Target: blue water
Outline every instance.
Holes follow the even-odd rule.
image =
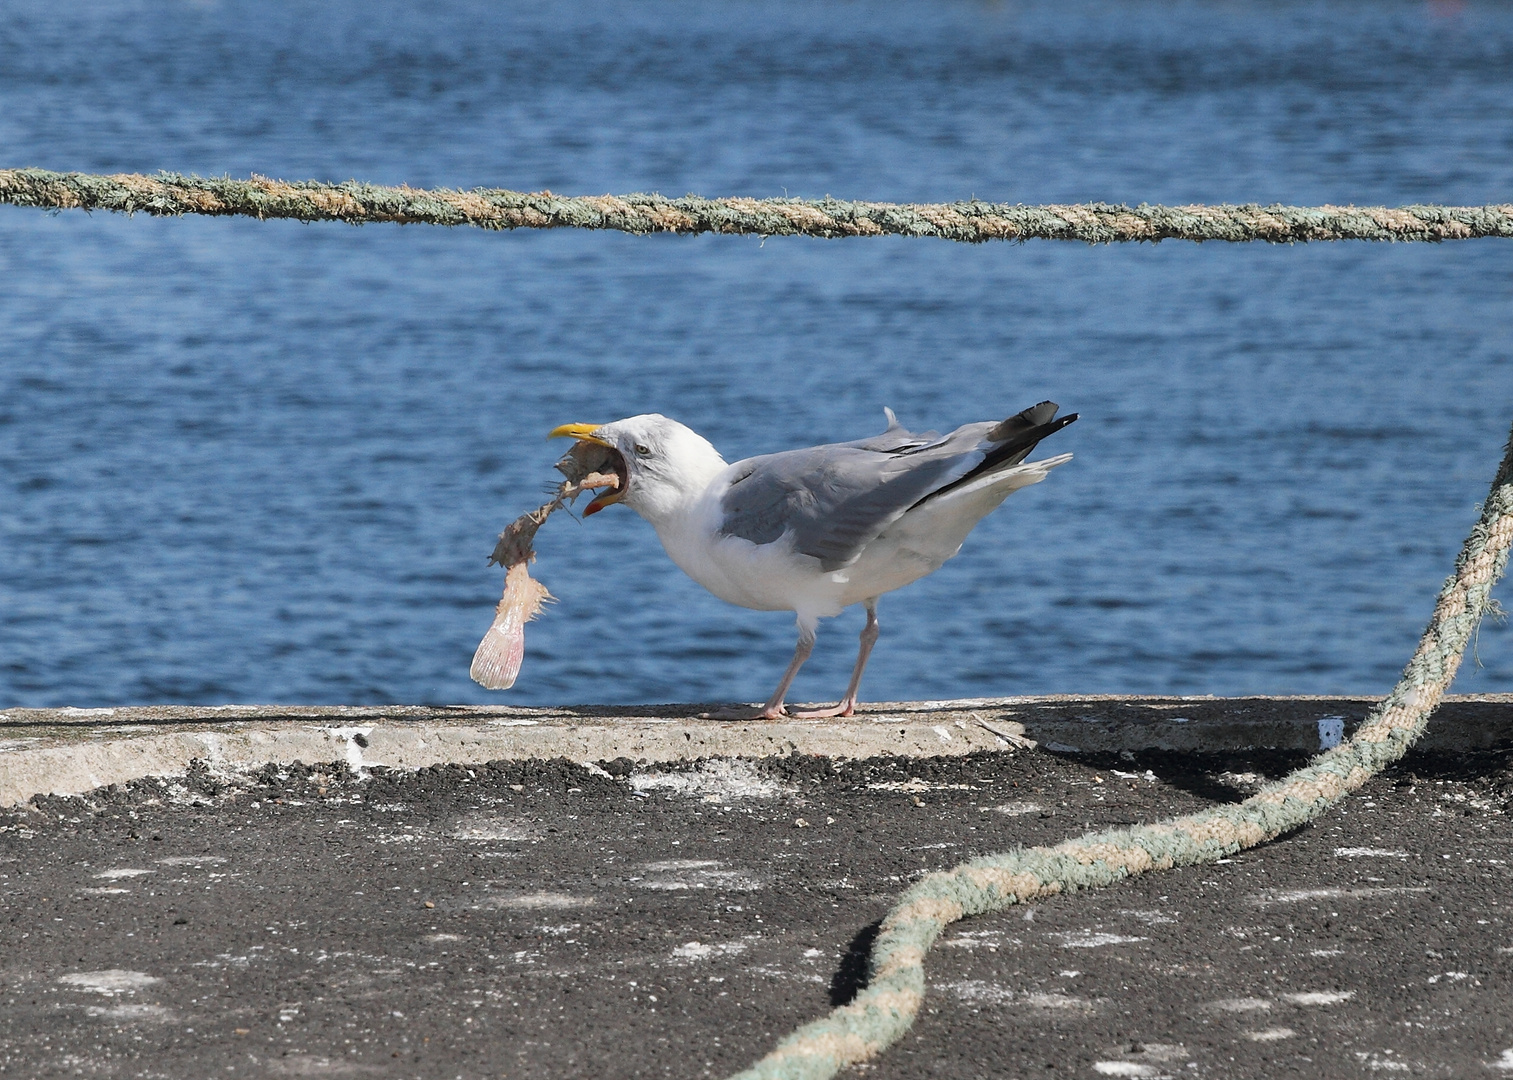
[[[562,601],[532,627],[521,682],[506,695],[475,688],[466,672],[502,582],[484,560],[503,524],[537,502],[560,446],[541,440],[551,426],[655,410],[683,419],[735,457],[880,430],[884,404],[917,429],[1003,416],[1048,396],[1083,418],[1042,448],[1078,459],[986,520],[943,571],[882,601],[883,637],[862,692],[871,700],[1044,692],[1382,692],[1410,653],[1486,486],[1513,416],[1513,242],[1310,247],[990,245],[479,231],[45,213],[0,207],[0,705],[268,702],[641,702],[764,698],[789,657],[791,619],[726,607],[680,576],[641,521],[623,508],[542,530],[537,574]],[[947,200],[1478,204],[1513,199],[1513,7],[1475,4],[556,3],[10,3],[0,24],[0,164],[107,172],[156,170],[558,191]],[[834,699],[850,671],[859,614],[826,623],[797,698]],[[1513,633],[1489,621],[1458,690],[1513,691]]]

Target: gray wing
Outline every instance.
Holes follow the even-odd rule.
[[[722,500],[721,534],[742,538],[759,545],[772,543],[791,531],[795,551],[818,559],[826,572],[848,566],[884,529],[918,503],[983,473],[1019,463],[1041,439],[1076,419],[1076,414],[1055,421],[1056,404],[1046,401],[1000,423],[987,422],[966,425],[944,437],[908,433],[888,411],[889,429],[877,437],[750,458],[735,465],[736,474]]]
[[[826,572],[851,564],[867,544],[916,503],[971,472],[984,458],[981,441],[993,424],[973,424],[927,444],[901,430],[851,444],[831,444],[758,457],[737,463],[737,474],[723,498],[721,534],[743,538],[757,545],[772,543],[791,530],[795,551],[817,558]],[[867,443],[882,444],[887,449],[875,449]]]

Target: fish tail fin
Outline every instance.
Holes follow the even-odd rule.
[[[530,576],[525,561],[510,566],[503,595],[497,607],[494,621],[475,652],[469,672],[473,680],[488,689],[500,690],[512,687],[518,675],[524,657],[524,625],[539,613],[544,603],[554,600],[546,588]]]

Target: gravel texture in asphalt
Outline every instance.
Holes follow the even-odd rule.
[[[1061,840],[1095,827],[1154,821],[1243,795],[1302,762],[1302,755],[1077,757],[1021,749],[941,759],[795,757],[660,764],[519,761],[354,775],[340,762],[150,780],[0,810],[0,1077],[699,1077],[729,1074],[755,1061],[781,1037],[857,991],[875,924],[910,880],[975,855]],[[927,959],[928,1002],[910,1035],[862,1070],[881,1077],[1513,1076],[1513,752],[1411,756],[1312,827],[1218,865],[1172,871],[955,925]]]

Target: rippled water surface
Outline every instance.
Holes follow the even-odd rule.
[[[501,526],[537,500],[560,446],[541,440],[552,425],[661,410],[704,432],[730,458],[880,430],[884,404],[920,429],[1002,416],[1049,396],[1083,418],[1043,447],[1078,458],[984,522],[942,572],[883,600],[884,634],[863,694],[890,699],[1065,691],[1366,692],[1385,690],[1410,651],[1486,486],[1513,414],[1513,244],[1246,246],[953,245],[938,241],[681,238],[54,214],[0,207],[0,705],[263,702],[756,700],[769,692],[792,648],[791,619],[723,606],[672,568],[646,524],[624,509],[543,529],[537,573],[562,601],[533,626],[520,684],[491,696],[466,676],[502,580],[484,561]],[[156,170],[558,191],[947,200],[1478,204],[1513,199],[1513,8],[1473,4],[582,3],[17,3],[0,20],[0,165],[110,172]],[[833,699],[850,669],[859,615],[828,622],[796,696]],[[1513,634],[1489,622],[1458,690],[1513,691]]]

